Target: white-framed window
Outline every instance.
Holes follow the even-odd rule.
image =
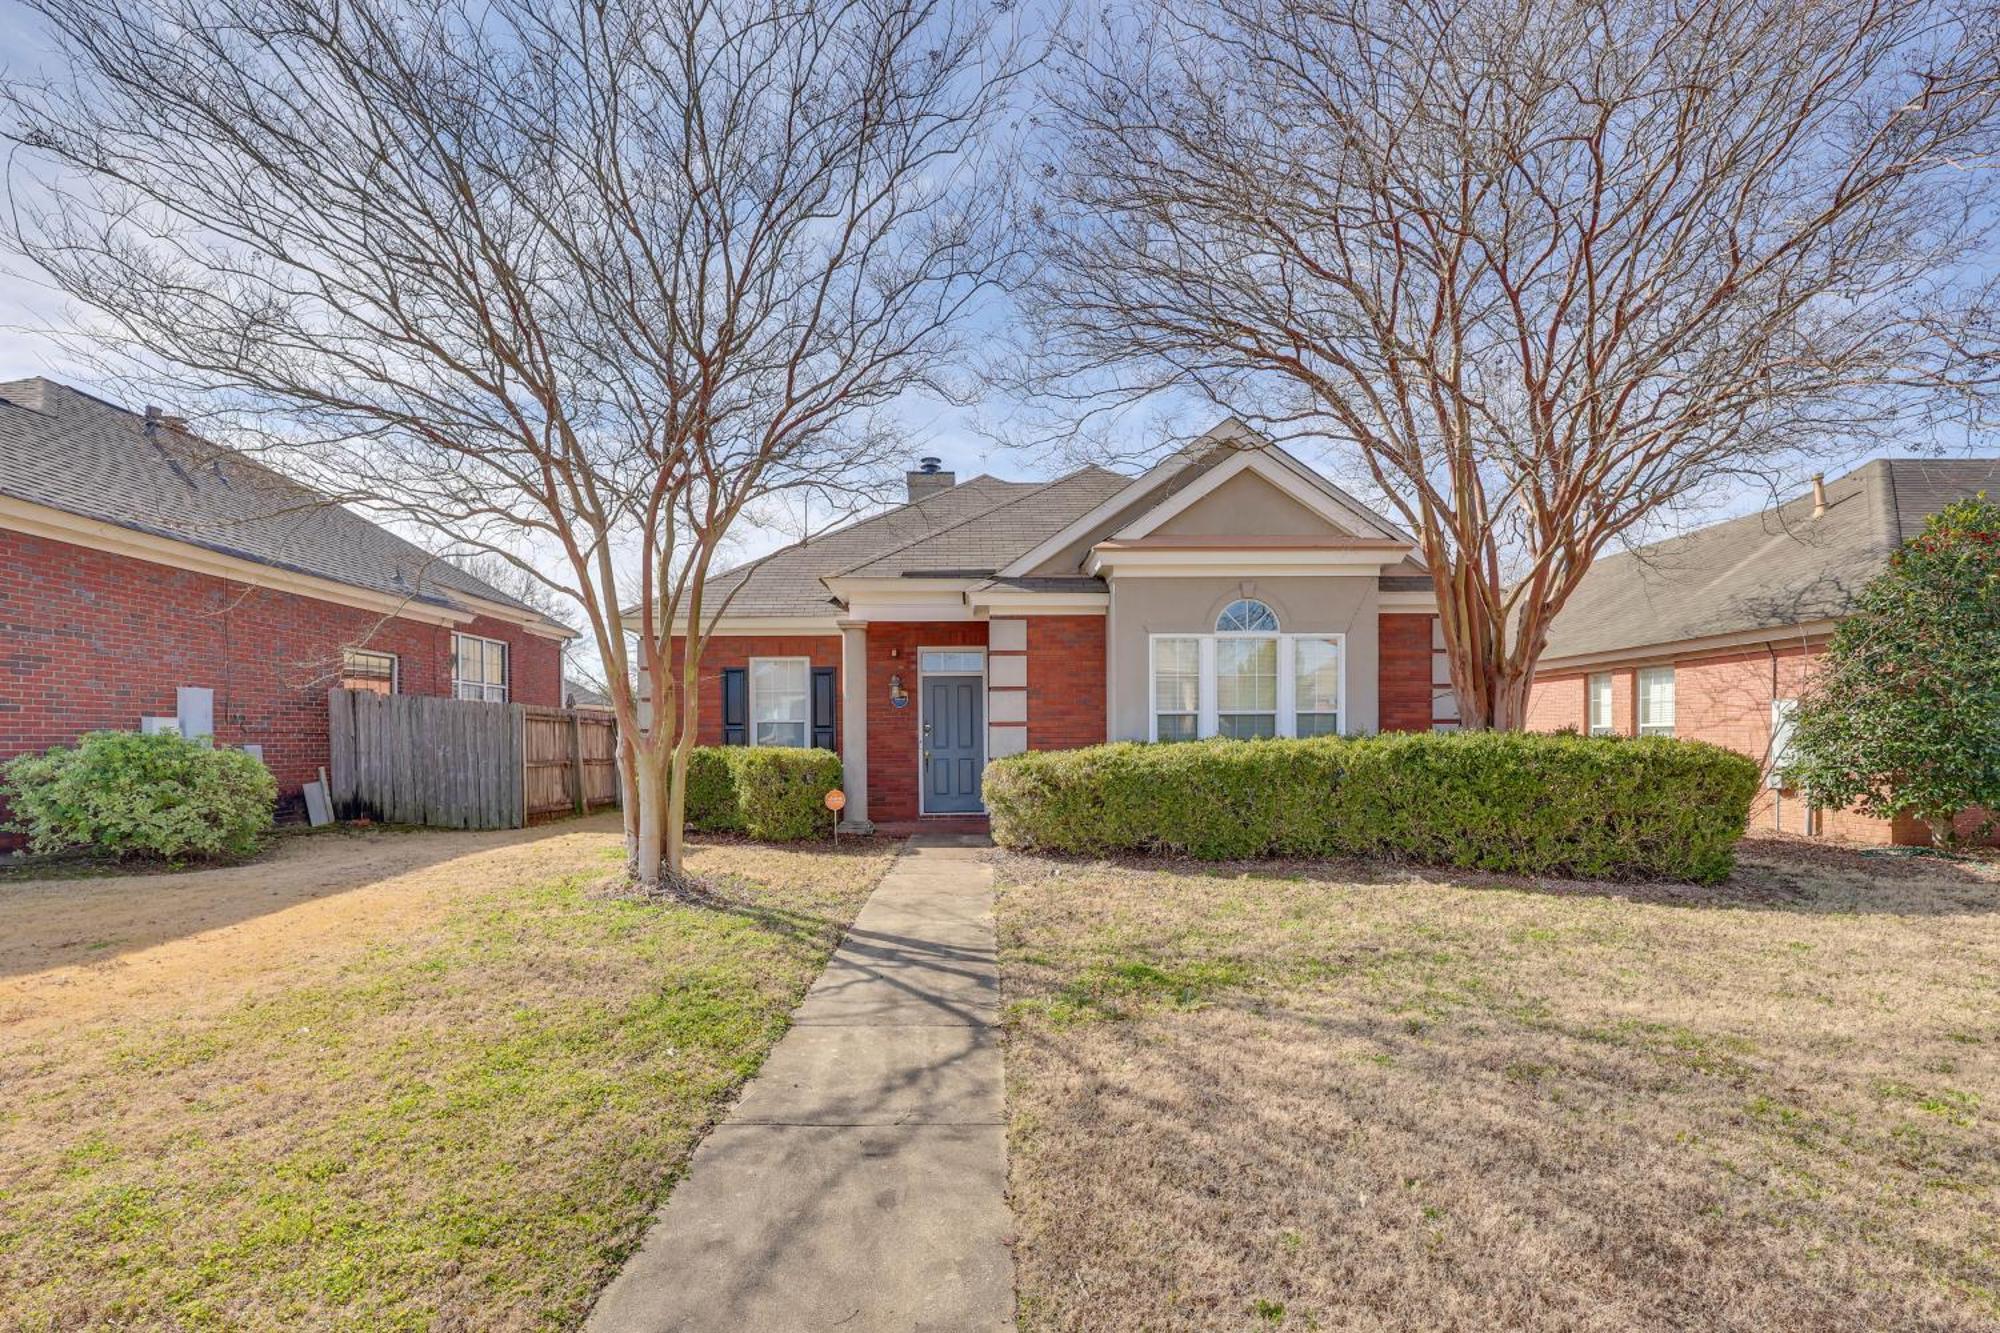
[[[1216,627],[1218,633],[1252,632],[1257,633],[1276,633],[1280,627],[1277,615],[1266,603],[1253,599],[1239,599],[1228,604],[1218,616]]]
[[[1595,736],[1614,734],[1612,676],[1608,673],[1597,673],[1588,676],[1587,689],[1588,710],[1587,725],[1588,734]]]
[[[1672,665],[1640,669],[1637,678],[1638,712],[1638,733],[1643,736],[1673,736],[1675,732],[1675,669]]]
[[[810,740],[810,663],[808,658],[750,658],[748,679],[749,739],[752,745],[806,748]]]
[[[1219,636],[1215,644],[1216,723],[1214,734],[1241,740],[1278,735],[1278,636]]]
[[[453,691],[455,698],[504,702],[508,692],[508,663],[507,644],[503,641],[463,634],[453,634]]]
[[[985,661],[983,649],[966,650],[922,650],[920,657],[920,669],[923,674],[931,675],[950,674],[979,674],[984,671]]]
[[[1164,741],[1192,740],[1199,736],[1201,639],[1194,636],[1156,638],[1153,643],[1152,681],[1154,739]]]
[[[1294,734],[1298,736],[1334,735],[1340,732],[1342,664],[1340,642],[1332,636],[1300,636],[1292,637]]]
[[[1149,737],[1157,742],[1221,736],[1238,738],[1311,736],[1341,733],[1344,719],[1344,636],[1337,634],[1294,634],[1279,632],[1277,617],[1263,603],[1247,600],[1231,603],[1218,618],[1218,625],[1254,625],[1258,629],[1221,629],[1211,634],[1160,634],[1150,636],[1149,675],[1151,695]]]
[[[396,654],[357,648],[342,648],[339,688],[369,691],[385,695],[399,693],[399,662]]]

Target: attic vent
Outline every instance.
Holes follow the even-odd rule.
[[[912,502],[956,486],[955,473],[941,470],[941,459],[935,456],[924,456],[919,459],[919,468],[906,472],[907,498]]]

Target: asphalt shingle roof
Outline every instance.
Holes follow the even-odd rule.
[[[234,451],[228,450],[164,426],[149,432],[143,417],[65,385],[40,377],[0,383],[0,494],[289,571],[425,603],[456,607],[455,593],[532,612],[534,608],[370,521]]]
[[[710,578],[704,595],[704,617],[722,605],[725,617],[779,617],[828,615],[833,609],[832,597],[820,578],[856,563],[867,561],[999,507],[1024,494],[1041,489],[1045,483],[1007,481],[984,475],[812,538]]]
[[[1815,519],[1810,493],[1765,512],[1719,523],[1652,546],[1600,559],[1586,575],[1551,628],[1544,660],[1621,651],[1716,635],[1780,628],[1844,616],[1861,586],[1884,568],[1889,555],[1947,503],[1980,491],[2000,496],[2000,459],[1895,459],[1874,461],[1826,485],[1828,511]]]
[[[1099,467],[1087,466],[1054,481],[1028,489],[994,507],[840,569],[839,573],[860,577],[884,577],[942,574],[972,577],[991,575],[1132,483],[1130,477]]]

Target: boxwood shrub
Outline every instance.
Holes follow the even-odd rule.
[[[833,818],[823,803],[826,791],[842,786],[842,766],[838,755],[827,750],[778,747],[723,746],[695,748],[690,757],[685,808],[686,825],[696,831],[741,833],[764,841],[794,841],[830,836]]]
[[[984,789],[994,837],[1003,846],[1093,855],[1154,851],[1211,860],[1274,856],[1358,855],[1519,874],[1678,879],[1712,883],[1727,876],[1757,787],[1758,766],[1737,753],[1705,743],[1659,738],[1589,738],[1572,734],[1416,733],[1367,737],[1150,744],[1120,743],[1067,751],[1032,752],[997,761],[986,770]]]
[[[86,734],[75,744],[15,758],[0,769],[0,792],[11,813],[11,830],[27,834],[31,851],[45,853],[80,849],[121,858],[154,858],[170,862],[191,858],[240,857],[254,852],[272,827],[276,788],[272,775],[256,757],[239,750],[218,748],[174,735],[103,731]]]

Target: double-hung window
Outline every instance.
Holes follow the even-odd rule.
[[[1159,637],[1153,643],[1153,710],[1155,738],[1162,741],[1193,740],[1199,735],[1201,638],[1193,636]]]
[[[1340,642],[1329,636],[1296,636],[1292,638],[1295,736],[1333,735],[1340,733],[1342,663]]]
[[[1638,707],[1638,731],[1641,736],[1673,736],[1675,732],[1675,675],[1673,666],[1648,667],[1639,671],[1637,679]]]
[[[504,702],[507,698],[507,644],[503,641],[456,633],[453,637],[453,694],[460,699]]]
[[[1248,738],[1339,734],[1343,716],[1343,641],[1340,635],[1284,633],[1272,607],[1248,598],[1230,602],[1217,618],[1213,634],[1158,634],[1151,639],[1151,738],[1161,741],[1214,737]]]
[[[750,744],[760,746],[785,746],[803,748],[808,746],[811,717],[810,664],[807,658],[751,658],[749,665],[749,690]]]
[[[338,681],[339,688],[370,691],[389,696],[397,692],[398,659],[395,654],[356,648],[344,648],[342,652],[340,674]]]
[[[1614,734],[1612,703],[1612,677],[1608,672],[1589,675],[1587,687],[1588,705],[1588,734],[1595,736]]]

